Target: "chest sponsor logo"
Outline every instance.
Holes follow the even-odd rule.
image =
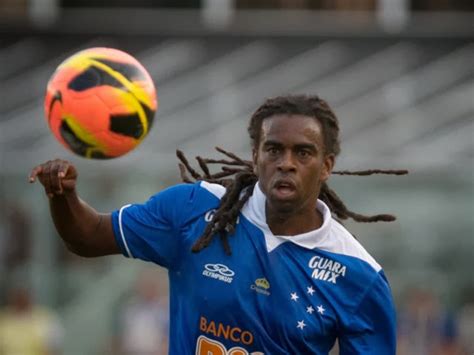
[[[309,260],[308,266],[313,270],[311,275],[313,279],[325,281],[331,283],[336,284],[339,277],[345,277],[346,271],[346,266],[340,263],[330,259],[318,256],[314,256]]]
[[[195,355],[265,355],[264,353],[259,351],[250,353],[245,349],[239,346],[235,346],[227,350],[226,346],[220,342],[206,337],[202,335],[197,339],[196,351]]]
[[[217,263],[213,264],[209,263],[204,265],[204,269],[202,273],[204,276],[228,283],[232,283],[235,272],[228,267],[226,265]]]
[[[200,318],[200,330],[204,333],[219,338],[223,338],[231,341],[236,343],[240,343],[246,345],[252,345],[254,341],[254,335],[249,331],[236,326],[232,327],[233,326],[210,320],[209,321],[206,317],[202,316]]]
[[[270,290],[269,292],[270,286],[269,281],[265,279],[267,278],[260,278],[255,280],[255,283],[250,286],[250,289],[255,291],[255,292],[269,296],[270,294]]]
[[[199,328],[200,332],[206,334],[198,336],[195,355],[264,355],[264,353],[259,351],[250,353],[244,347],[252,346],[254,342],[254,335],[248,330],[243,329],[237,326],[233,326],[209,319],[203,316],[200,317]],[[235,346],[233,346],[229,349],[222,343],[222,339],[235,343]],[[215,340],[211,338],[219,338],[219,340]]]

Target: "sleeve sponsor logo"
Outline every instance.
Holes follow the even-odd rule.
[[[313,270],[311,275],[313,279],[321,280],[335,284],[337,283],[337,280],[339,276],[345,277],[346,271],[346,267],[340,263],[327,258],[325,258],[318,256],[313,256],[310,260],[308,266]]]
[[[211,222],[215,214],[216,210],[217,209],[212,209],[208,211],[205,215],[204,220],[207,222]]]
[[[207,211],[204,217],[205,222],[211,222],[213,220],[214,216],[217,211],[216,209],[212,209],[208,211]],[[238,216],[236,222],[236,224],[239,224],[240,218],[240,216]]]
[[[218,264],[220,263],[214,264],[209,263],[204,265],[204,269],[202,273],[204,276],[228,283],[230,283],[233,281],[233,277],[236,273],[224,264]]]

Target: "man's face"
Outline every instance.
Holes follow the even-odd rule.
[[[324,139],[321,125],[317,119],[302,115],[293,115],[283,114],[269,117],[264,119],[262,123],[259,145],[253,151],[253,161],[260,186],[267,199],[267,206],[274,211],[285,213],[298,213],[303,209],[314,210],[322,182],[326,181],[330,175],[334,162],[334,155],[325,155]]]

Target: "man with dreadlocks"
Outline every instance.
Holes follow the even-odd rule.
[[[335,160],[340,150],[338,120],[327,103],[316,96],[280,96],[265,101],[252,116],[248,129],[252,143],[253,161],[243,160],[233,154],[218,148],[227,158],[221,160],[197,158],[203,175],[192,168],[182,152],[178,152],[182,177],[186,183],[169,188],[155,195],[144,204],[127,205],[110,214],[99,214],[79,198],[75,190],[77,171],[68,161],[54,160],[35,167],[30,174],[30,182],[39,178],[49,198],[51,213],[58,232],[71,251],[84,256],[94,256],[122,253],[126,256],[154,262],[169,269],[170,291],[170,354],[224,355],[251,354],[328,354],[337,340],[341,354],[395,354],[395,314],[390,289],[381,267],[337,220],[350,218],[362,222],[391,221],[395,217],[388,215],[364,216],[350,211],[326,182],[332,172]],[[405,171],[370,170],[359,172],[342,171],[338,174],[368,175],[375,173],[405,174]],[[207,166],[216,163],[223,164],[221,171],[213,174]]]

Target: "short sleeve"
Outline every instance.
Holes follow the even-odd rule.
[[[357,354],[378,354],[395,355],[396,351],[396,315],[390,288],[383,271],[380,271],[370,287],[367,291],[355,313],[353,315],[350,322],[339,336],[340,355]]]
[[[177,259],[182,239],[180,233],[181,227],[192,207],[194,191],[197,185],[181,184],[166,189],[151,197],[146,203],[126,205],[112,213],[112,221],[116,242],[125,256],[153,262],[167,268],[172,268]]]

